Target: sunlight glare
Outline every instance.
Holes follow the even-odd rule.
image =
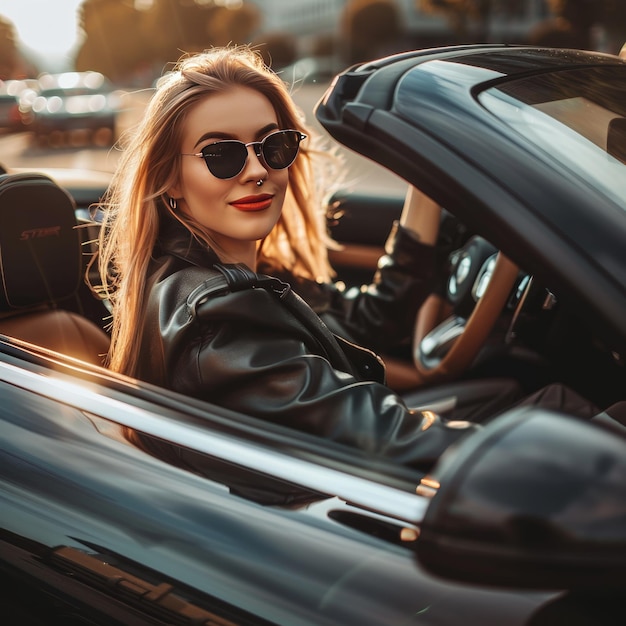
[[[19,43],[41,54],[63,54],[68,52],[76,45],[78,37],[77,10],[83,0],[0,0],[0,15],[12,22],[15,28],[17,37]]]

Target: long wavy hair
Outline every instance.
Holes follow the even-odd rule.
[[[306,128],[303,116],[294,103],[286,83],[272,70],[265,65],[259,53],[248,47],[237,46],[213,49],[180,59],[174,69],[160,79],[140,123],[128,137],[106,196],[101,205],[104,215],[99,242],[98,267],[101,284],[96,289],[109,302],[112,314],[111,343],[107,364],[112,370],[132,375],[136,369],[138,346],[144,310],[145,288],[149,263],[160,229],[159,212],[167,211],[205,245],[210,246],[207,236],[191,219],[172,210],[168,202],[168,190],[178,181],[181,164],[182,129],[189,109],[206,97],[234,86],[245,86],[256,90],[268,99],[276,111],[279,127],[300,130],[308,135],[295,162],[289,169],[289,183],[281,217],[272,232],[258,244],[258,263],[266,271],[285,271],[296,277],[325,281],[330,280],[333,274],[328,258],[328,248],[333,246],[327,234],[325,219],[325,197],[329,190],[325,179],[332,180],[331,168],[317,166],[326,162],[328,148],[311,128]]]

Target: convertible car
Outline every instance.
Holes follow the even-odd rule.
[[[626,62],[614,56],[581,51],[498,45],[477,45],[413,51],[354,66],[336,76],[314,114],[335,141],[389,169],[439,203],[445,209],[438,227],[442,262],[440,280],[416,317],[413,341],[384,355],[390,383],[408,398],[429,398],[420,409],[449,415],[461,399],[450,389],[478,389],[478,402],[488,402],[488,386],[500,379],[515,380],[528,395],[558,383],[598,408],[584,417],[563,403],[556,410],[533,404],[514,406],[493,417],[445,452],[429,474],[424,474],[293,430],[273,425],[107,371],[100,363],[107,346],[107,308],[85,288],[82,278],[91,240],[98,227],[88,210],[105,188],[99,182],[78,184],[64,173],[9,171],[0,179],[0,571],[3,624],[108,624],[458,625],[626,624],[626,202]],[[339,277],[349,288],[370,280],[391,224],[399,215],[405,198],[338,193],[329,202],[328,227],[341,246],[332,256]]]

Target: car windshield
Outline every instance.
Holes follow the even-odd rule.
[[[626,195],[626,67],[621,70],[625,80],[614,80],[620,68],[597,68],[572,70],[555,74],[534,76],[497,85],[479,94],[479,100],[484,107],[569,168],[588,180],[604,194],[624,207]]]

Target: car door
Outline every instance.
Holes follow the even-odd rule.
[[[332,264],[337,273],[337,280],[343,281],[347,286],[366,284],[370,282],[376,269],[378,260],[384,253],[384,245],[394,221],[399,219],[405,197],[393,191],[377,193],[347,191],[334,193],[329,203],[327,221],[330,235],[341,246],[336,250],[330,250],[329,255]]]
[[[183,624],[193,615],[203,623],[300,625],[405,623],[454,625],[461,614],[480,624],[523,624],[541,603],[555,594],[481,590],[432,578],[418,565],[413,548],[418,534],[412,520],[419,518],[426,501],[413,492],[420,475],[360,457],[336,444],[248,418],[89,367],[80,370],[6,344],[0,362],[0,575],[7,583],[2,592],[3,606],[14,615],[45,619],[52,615],[65,623],[123,624]],[[257,497],[278,485],[306,496],[281,503]],[[162,448],[140,445],[128,430],[165,444]],[[190,453],[205,464],[190,463]]]

